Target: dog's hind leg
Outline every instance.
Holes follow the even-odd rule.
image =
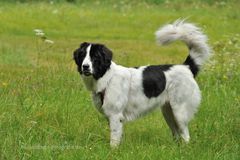
[[[177,140],[178,139],[180,135],[179,133],[179,129],[178,124],[177,124],[174,116],[173,113],[170,103],[166,103],[165,105],[161,107],[162,113],[164,117],[164,118],[172,132],[172,134],[175,140]]]
[[[187,110],[183,109],[185,107],[183,106],[179,106],[175,108],[173,108],[173,112],[174,118],[176,121],[176,123],[178,127],[178,132],[182,138],[183,138],[185,142],[189,142],[190,138],[188,126],[188,124],[190,120],[190,119],[187,114],[188,114]],[[179,109],[176,109],[177,108]]]
[[[174,72],[170,73],[168,73],[169,85],[167,86],[168,100],[171,106],[172,112],[176,123],[178,127],[178,132],[183,139],[184,141],[188,142],[190,139],[189,131],[188,129],[188,125],[190,121],[194,116],[197,110],[201,100],[201,96],[199,88],[196,82],[188,73],[184,68],[176,68]]]
[[[196,91],[191,93],[191,95],[186,96],[182,96],[185,94],[179,95],[181,96],[176,95],[174,98],[170,99],[170,102],[172,110],[173,115],[179,130],[178,130],[180,135],[184,140],[185,142],[189,142],[190,138],[188,127],[188,124],[193,117],[196,112],[200,102],[200,93],[197,89]]]
[[[190,97],[194,100],[195,100],[193,104],[192,102],[194,101],[191,101],[192,99],[183,103],[181,103],[173,105],[171,104],[174,117],[174,119],[176,120],[177,126],[179,127],[179,131],[178,129],[180,135],[184,140],[185,142],[189,142],[190,138],[188,126],[188,124],[193,117],[195,112],[196,112],[197,107],[200,101],[200,98],[196,98]]]

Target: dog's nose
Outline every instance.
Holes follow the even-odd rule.
[[[88,70],[89,69],[89,65],[87,64],[85,64],[81,67],[83,67],[83,70]]]

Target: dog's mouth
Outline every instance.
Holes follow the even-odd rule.
[[[83,74],[86,76],[89,76],[93,74],[89,71],[87,70],[85,70],[84,72],[83,70]]]

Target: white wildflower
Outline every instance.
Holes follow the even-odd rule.
[[[42,33],[44,32],[40,29],[34,29],[34,32],[38,33]]]
[[[45,35],[45,33],[41,32],[36,32],[36,36],[40,36],[41,37]]]
[[[47,39],[45,39],[44,42],[50,44],[54,44],[54,41]]]

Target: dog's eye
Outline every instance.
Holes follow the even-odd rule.
[[[85,52],[84,51],[80,51],[79,54],[80,57],[84,57],[85,56]]]
[[[83,54],[84,52],[85,51],[81,50],[80,49],[79,54]]]
[[[97,64],[95,63],[99,63],[99,60],[98,59],[94,59],[93,62],[93,63]]]

